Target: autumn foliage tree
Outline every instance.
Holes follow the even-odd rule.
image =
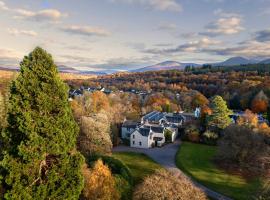
[[[78,137],[78,148],[87,158],[87,156],[91,156],[95,154],[107,154],[111,152],[112,148],[112,142],[110,136],[110,125],[108,117],[105,113],[99,113],[90,117],[83,116],[80,123],[81,127],[80,133]]]
[[[116,189],[116,185],[115,180],[110,170],[107,166],[103,164],[102,160],[98,160],[94,165],[92,169],[89,170],[88,168],[84,167],[83,172],[85,179],[85,186],[83,192],[83,199],[86,200],[116,200],[120,199],[120,195],[118,191]]]
[[[193,108],[205,106],[209,104],[209,100],[203,95],[200,93],[196,94],[193,98],[192,103]]]
[[[20,73],[17,78],[12,84],[10,90],[10,99],[8,109],[8,125],[4,130],[2,136],[2,151],[3,155],[0,159],[0,183],[3,187],[5,192],[4,198],[12,200],[15,199],[39,200],[52,199],[78,199],[83,187],[83,180],[81,172],[81,166],[84,158],[76,150],[76,140],[78,133],[78,128],[75,122],[69,105],[67,92],[68,90],[67,86],[63,83],[58,74],[57,68],[53,61],[52,56],[42,49],[38,47],[22,60]]]
[[[94,92],[90,95],[92,103],[91,101],[91,107],[93,112],[96,113],[102,110],[108,110],[109,108],[109,101],[108,97],[104,93],[100,91],[95,91],[97,92]]]
[[[263,113],[267,111],[268,105],[268,98],[264,93],[263,91],[260,91],[254,98],[252,101],[252,106],[251,104],[252,110],[255,113]]]
[[[238,121],[237,119],[237,124],[242,125],[248,126],[249,127],[254,128],[258,127],[258,118],[257,114],[253,113],[253,112],[247,109],[241,117],[239,117]]]

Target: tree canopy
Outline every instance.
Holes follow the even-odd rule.
[[[8,124],[2,134],[2,140],[3,146],[0,166],[1,184],[5,191],[4,198],[7,199],[67,199],[78,199],[83,187],[83,180],[81,172],[81,166],[84,158],[76,150],[76,140],[78,133],[78,128],[73,118],[69,103],[67,94],[68,88],[60,79],[56,65],[55,65],[51,55],[41,48],[37,47],[29,55],[24,57],[23,61],[20,63],[21,67],[20,72],[16,80],[12,82],[10,90],[10,97],[7,115]]]
[[[230,114],[231,116],[232,112],[230,109],[229,110],[226,103],[221,96],[214,96],[212,100],[211,99],[210,107],[212,111],[212,114],[208,116],[208,126],[211,126],[216,127],[220,129],[223,129],[230,125],[232,121],[231,120],[229,116]]]

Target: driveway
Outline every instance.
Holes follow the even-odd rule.
[[[133,148],[126,146],[119,146],[114,148],[113,151],[116,152],[132,152],[143,153],[147,155],[155,161],[167,169],[175,174],[175,176],[184,176],[188,178],[190,180],[198,187],[202,190],[210,197],[213,199],[220,200],[232,200],[232,199],[216,192],[200,184],[188,177],[179,169],[177,167],[175,163],[175,157],[178,150],[181,144],[181,140],[177,140],[177,141],[171,144],[165,145],[165,146],[161,148],[141,149],[137,148]]]

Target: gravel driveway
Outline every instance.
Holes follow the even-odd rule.
[[[175,161],[175,157],[178,150],[181,144],[181,140],[177,140],[177,141],[171,144],[165,145],[165,146],[161,148],[141,149],[137,148],[133,148],[126,146],[119,146],[114,148],[113,151],[116,152],[132,152],[143,153],[147,155],[155,161],[167,169],[172,172],[177,176],[184,176],[191,180],[195,185],[203,190],[207,195],[213,199],[220,200],[232,200],[232,199],[218,193],[209,189],[186,176],[181,170],[176,167]]]

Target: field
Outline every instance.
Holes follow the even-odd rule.
[[[0,70],[0,91],[7,89],[9,82],[14,78],[15,78],[18,73],[19,72],[8,70]],[[81,80],[94,79],[98,76],[94,75],[83,75],[79,74],[65,73],[60,73],[60,76],[62,80]]]
[[[228,196],[234,199],[241,200],[245,200],[252,199],[252,197],[260,186],[260,182],[258,178],[253,178],[252,180],[248,180],[243,177],[239,175],[230,174],[225,171],[220,169],[213,163],[213,159],[216,153],[216,147],[190,143],[184,142],[181,147],[176,157],[176,162],[177,166],[187,174],[196,180],[209,188]]]
[[[85,80],[95,78],[98,76],[94,75],[89,75],[91,74],[87,75],[78,74],[66,73],[60,73],[60,76],[62,80],[75,80],[73,79],[80,80]]]
[[[152,174],[157,170],[163,168],[158,164],[156,163],[151,159],[145,155],[143,154],[136,153],[132,153],[128,152],[130,153],[113,153],[113,157],[114,157],[120,160],[125,164],[128,166],[131,171],[132,175],[133,176],[135,185],[143,181],[143,179],[147,176]]]

